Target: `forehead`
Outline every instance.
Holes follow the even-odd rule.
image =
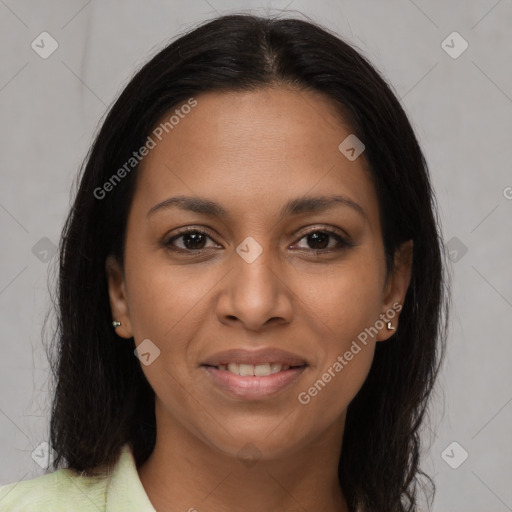
[[[162,130],[159,139],[151,134],[156,145],[143,160],[139,169],[133,207],[148,210],[168,197],[182,195],[206,197],[221,204],[235,215],[242,215],[259,207],[279,211],[285,201],[304,195],[324,195],[341,194],[362,205],[372,224],[378,221],[377,199],[363,156],[351,161],[337,148],[352,130],[343,120],[332,102],[321,94],[283,87],[237,92],[205,93],[193,98],[198,102],[193,108],[180,111],[180,106],[163,116],[158,125],[163,126],[178,109],[173,124]]]

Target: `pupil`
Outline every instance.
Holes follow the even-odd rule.
[[[188,250],[189,249],[200,249],[204,247],[200,246],[202,247],[198,247],[195,244],[203,242],[204,245],[204,240],[205,239],[201,240],[202,234],[198,233],[194,233],[190,234],[191,233],[184,235],[184,243]],[[192,239],[192,244],[187,243],[187,241],[191,239]]]
[[[319,249],[326,248],[328,244],[329,243],[321,243],[323,242],[327,242],[329,237],[330,236],[326,233],[313,233],[315,234],[308,235],[308,242],[311,247],[311,240],[313,240],[313,245],[318,242],[319,239],[321,247],[314,247],[312,248]]]

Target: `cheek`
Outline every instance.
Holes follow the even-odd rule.
[[[181,339],[175,334],[185,328],[193,331],[196,321],[198,322],[198,308],[205,297],[211,289],[211,283],[206,279],[200,278],[197,271],[193,273],[184,267],[174,267],[159,260],[149,258],[144,261],[133,260],[130,273],[127,277],[127,287],[130,292],[129,301],[130,317],[136,342],[149,337],[164,343],[170,339]]]
[[[187,416],[187,411],[195,406],[187,390],[192,369],[189,362],[192,355],[189,350],[189,344],[204,323],[206,297],[211,288],[211,283],[205,282],[196,275],[194,279],[189,272],[179,268],[149,260],[145,262],[132,260],[131,274],[126,276],[130,297],[130,317],[136,346],[142,348],[148,338],[156,347],[155,351],[158,355],[149,365],[141,364],[142,369],[148,381],[161,401],[165,396],[165,408],[174,411],[180,411],[183,417]]]
[[[376,333],[373,329],[381,311],[382,270],[378,262],[358,258],[356,263],[323,272],[310,279],[303,276],[301,294],[306,299],[309,318],[316,319],[310,328],[322,334],[317,340],[317,365],[311,369],[308,385],[297,398],[298,402],[309,409],[325,415],[325,421],[333,421],[350,403],[364,383],[369,372],[373,360],[375,345],[374,337]]]
[[[211,304],[208,299],[212,292],[212,280],[214,284],[219,278],[212,279],[212,274],[205,270],[193,269],[193,265],[185,266],[172,266],[167,262],[149,258],[144,261],[133,259],[130,274],[126,276],[130,296],[129,305],[133,334],[137,348],[143,341],[159,355],[148,365],[142,364],[142,369],[157,396],[165,399],[169,410],[181,410],[184,414],[188,406],[194,408],[194,402],[185,390],[189,387],[191,375],[195,374],[197,365],[194,342],[199,337],[207,319],[212,317]],[[146,343],[147,338],[156,346]]]
[[[353,275],[339,280],[321,294],[311,298],[310,307],[316,307],[312,311],[322,315],[322,321],[317,324],[317,333],[321,328],[322,336],[317,336],[316,364],[310,368],[309,377],[297,398],[298,403],[305,407],[312,418],[321,415],[323,424],[328,424],[338,418],[346,409],[364,383],[370,370],[374,355],[375,343],[370,327],[374,325],[379,313],[378,289],[370,281],[365,285],[358,276]]]
[[[299,393],[297,397],[298,407],[302,408],[304,420],[318,423],[318,418],[322,418],[321,425],[312,426],[312,428],[321,428],[336,422],[344,413],[363,385],[370,370],[374,352],[374,345],[364,345],[359,342],[358,346],[349,344],[347,350],[332,358],[327,365],[321,368],[315,368],[308,383]]]
[[[319,327],[323,327],[322,332],[338,342],[338,347],[342,348],[345,343],[356,337],[360,332],[374,324],[381,312],[382,300],[383,272],[380,265],[377,261],[357,257],[348,262],[331,268],[325,268],[315,274],[308,275],[303,273],[297,281],[300,291],[301,299],[311,313],[310,317],[319,319]]]

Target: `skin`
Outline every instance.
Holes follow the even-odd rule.
[[[383,327],[307,405],[298,402],[298,394],[309,389],[349,348],[358,335],[398,303],[403,304],[411,274],[412,240],[403,245],[395,255],[396,269],[387,276],[376,192],[369,178],[363,155],[351,162],[337,148],[352,131],[334,111],[332,103],[321,95],[280,86],[248,92],[207,93],[196,97],[198,104],[146,156],[138,173],[136,190],[128,220],[124,272],[112,256],[106,262],[112,317],[122,323],[115,331],[124,339],[133,337],[137,346],[148,337],[160,350],[160,356],[142,368],[156,395],[157,442],[151,457],[137,470],[149,498],[158,511],[209,510],[224,511],[297,510],[348,511],[336,474],[347,407],[367,378],[377,342],[384,342],[396,332]],[[229,396],[211,383],[210,376],[200,365],[209,356],[224,349],[278,347],[304,357],[310,364],[296,382],[270,398],[246,401]],[[344,195],[362,207],[365,215],[341,203],[321,212],[307,212],[281,218],[278,213],[286,201],[304,196],[327,196]],[[230,214],[225,219],[173,207],[148,215],[148,210],[171,196],[196,196],[217,202]],[[254,237],[263,252],[250,264],[235,251],[245,238]],[[316,242],[305,234],[323,233],[330,228],[355,244],[333,251],[340,244],[334,236]],[[208,233],[198,241],[185,235],[166,246],[162,244],[187,225]],[[251,467],[237,454],[248,443],[258,450]],[[391,322],[398,329],[399,313]]]

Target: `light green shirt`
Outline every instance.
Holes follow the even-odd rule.
[[[7,512],[156,512],[149,499],[139,478],[132,452],[129,445],[125,445],[118,461],[112,470],[107,476],[97,477],[80,476],[69,469],[61,469],[30,480],[21,481],[0,487],[0,511]]]

